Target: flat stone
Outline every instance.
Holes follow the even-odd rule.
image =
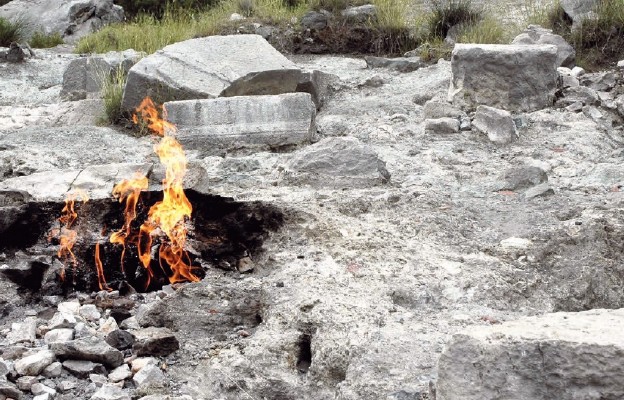
[[[171,330],[163,327],[149,327],[132,332],[136,339],[133,345],[133,352],[139,356],[166,356],[174,352],[179,349],[179,342]]]
[[[70,329],[74,327],[77,323],[77,319],[73,313],[63,312],[57,312],[53,316],[48,323],[49,330],[66,329]]]
[[[497,188],[497,190],[503,190],[518,191],[527,189],[546,182],[548,181],[548,177],[546,171],[539,167],[530,165],[520,165],[507,169],[501,176],[502,183]]]
[[[26,317],[23,322],[17,323],[13,323],[11,326],[11,332],[7,335],[7,339],[10,345],[22,343],[34,343],[36,339],[37,318],[33,317]]]
[[[80,315],[88,321],[97,321],[101,317],[101,313],[100,313],[95,305],[91,304],[88,304],[81,306],[79,310],[79,315]]]
[[[101,388],[96,391],[90,399],[91,400],[131,400],[130,395],[125,391],[117,386],[113,384],[104,384]]]
[[[53,363],[49,365],[43,370],[42,375],[48,378],[55,378],[61,376],[63,368],[62,369],[62,364],[59,362],[53,362]]]
[[[86,337],[66,342],[51,343],[50,348],[56,356],[62,359],[69,359],[89,361],[100,363],[113,368],[123,364],[123,354],[118,350],[110,346],[103,340],[96,337]]]
[[[109,333],[106,337],[106,342],[113,347],[119,350],[129,349],[134,343],[135,339],[133,335],[129,332],[124,330],[117,329]]]
[[[472,126],[476,131],[487,135],[488,139],[492,142],[498,144],[506,144],[510,143],[516,139],[518,135],[512,116],[508,111],[503,110],[492,107],[482,105],[477,107]]]
[[[233,146],[274,148],[307,143],[314,139],[316,132],[315,119],[316,109],[310,95],[306,93],[287,94],[266,96],[241,96],[208,100],[190,100],[165,103],[169,121],[175,124],[178,129],[176,136],[182,145],[188,150],[199,150],[205,153],[213,153],[223,147]]]
[[[153,54],[142,59],[130,69],[122,101],[122,108],[129,111],[135,109],[146,96],[150,96],[158,103],[175,100],[182,100],[251,95],[270,95],[294,92],[300,79],[301,71],[295,64],[288,60],[259,35],[233,35],[229,36],[212,36],[184,41],[167,46]]]
[[[47,332],[44,336],[44,340],[47,345],[54,342],[64,342],[68,341],[73,340],[74,333],[73,329],[65,328],[59,329],[54,329]]]
[[[575,313],[556,313],[535,317],[528,317],[496,325],[474,326],[454,335],[446,345],[438,364],[437,400],[482,400],[498,398],[509,400],[537,400],[610,399],[614,400],[624,398],[624,366],[617,355],[624,353],[624,341],[621,333],[624,328],[624,309],[614,310],[598,310]]]
[[[40,374],[43,369],[55,361],[55,355],[52,351],[48,350],[43,350],[39,352],[16,361],[14,365],[15,369],[19,375],[26,375],[35,376]]]
[[[543,197],[550,196],[555,194],[554,189],[547,183],[542,183],[526,190],[524,193],[524,197],[527,199],[531,199],[539,197]]]
[[[109,373],[108,378],[111,382],[119,382],[131,377],[132,376],[132,372],[127,364],[122,364],[122,365],[118,367]]]
[[[90,374],[102,374],[106,373],[106,370],[102,364],[89,361],[77,360],[67,360],[62,363],[63,367],[73,375],[79,378],[85,379],[89,377]]]
[[[133,378],[133,381],[138,388],[141,389],[161,387],[165,386],[166,379],[163,373],[159,367],[155,365],[148,364],[136,373]]]
[[[432,119],[426,119],[424,124],[424,128],[425,132],[437,134],[443,134],[456,133],[460,132],[460,120],[457,118],[445,117],[440,118]]]
[[[158,361],[156,358],[152,357],[139,357],[131,361],[132,373],[136,373],[137,372],[143,368],[148,365],[158,365]]]
[[[79,313],[81,303],[77,300],[73,301],[67,301],[59,303],[57,307],[58,312],[64,313],[73,314],[75,315]]]
[[[56,395],[56,390],[41,383],[36,383],[31,386],[31,393],[35,395],[39,395],[47,393],[48,394],[52,397]]]
[[[430,100],[425,103],[423,107],[423,117],[426,119],[453,118],[461,118],[467,114],[457,107],[447,102],[434,100]]]
[[[36,383],[38,382],[38,378],[35,376],[22,376],[17,379],[16,384],[17,384],[17,388],[23,391],[30,391],[32,386]]]
[[[451,63],[452,75],[449,91],[449,101],[458,106],[468,109],[474,109],[480,104],[512,111],[530,112],[548,107],[553,104],[558,81],[557,64],[557,47],[552,45],[501,45],[479,44],[456,44],[452,53]]]
[[[341,11],[341,15],[347,22],[352,23],[363,23],[370,22],[376,20],[377,16],[377,7],[372,4],[365,4],[365,5],[349,7]]]
[[[385,162],[381,160],[375,151],[369,146],[352,137],[327,138],[294,153],[286,165],[284,176],[284,180],[289,183],[297,183],[313,184],[319,186],[333,186],[360,187],[376,185],[386,183],[390,180],[390,175],[385,166]]]

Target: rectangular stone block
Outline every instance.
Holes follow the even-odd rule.
[[[622,360],[624,353],[624,309],[614,310],[599,309],[578,313],[556,313],[533,317],[527,317],[497,325],[472,327],[453,335],[440,358],[438,366],[437,400],[490,400],[494,399],[517,400],[568,400],[591,399],[616,400],[624,398],[624,364]]]
[[[452,73],[449,95],[449,101],[456,105],[469,110],[475,109],[478,105],[486,105],[514,112],[530,112],[553,105],[558,80],[557,63],[557,48],[553,45],[503,45],[481,44],[457,44],[452,53],[451,63]]]
[[[290,94],[254,96],[241,96],[211,99],[177,101],[164,103],[168,120],[176,125],[178,130],[176,136],[185,149],[210,153],[223,147],[269,147],[273,148],[291,145],[297,145],[312,141],[316,134],[315,118],[316,108],[309,93],[288,93]]]

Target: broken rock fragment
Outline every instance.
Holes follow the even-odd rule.
[[[102,374],[106,373],[106,370],[102,364],[89,361],[79,360],[67,360],[62,363],[63,367],[73,375],[79,378],[85,379],[89,377],[90,374]]]
[[[300,79],[301,71],[295,64],[288,60],[259,35],[233,35],[229,36],[213,36],[188,40],[170,45],[141,60],[130,69],[122,101],[122,109],[131,111],[138,106],[144,97],[150,96],[158,103],[175,100],[200,99],[249,95],[267,95],[294,92]]]
[[[508,111],[499,109],[492,107],[482,105],[477,108],[472,126],[476,131],[487,135],[488,139],[494,143],[499,144],[508,144],[515,140],[518,136],[515,124],[510,113]]]
[[[39,352],[16,361],[14,365],[15,369],[19,375],[24,375],[35,376],[40,374],[43,369],[55,361],[55,355],[52,351],[48,350],[43,350]]]
[[[513,39],[512,44],[520,44],[529,45],[533,44],[544,45],[555,45],[557,48],[557,66],[562,66],[571,68],[574,67],[575,57],[576,54],[574,48],[561,36],[553,33],[552,30],[543,28],[537,25],[530,25],[527,29]]]
[[[95,363],[100,363],[113,368],[123,364],[123,354],[118,350],[110,346],[103,340],[93,336],[90,336],[66,342],[58,342],[50,344],[50,349],[55,355],[61,359],[69,359],[91,361]]]
[[[458,106],[468,109],[474,109],[480,104],[512,111],[535,111],[553,105],[559,77],[557,70],[557,47],[553,45],[503,45],[481,44],[456,44],[451,57],[452,76],[449,91],[449,101]]]
[[[509,400],[546,400],[559,399],[564,400],[597,398],[614,400],[624,398],[624,367],[618,354],[624,353],[624,344],[621,333],[624,328],[624,310],[608,310],[601,309],[575,313],[557,313],[525,318],[496,325],[471,327],[452,336],[438,362],[437,400],[482,400],[498,398]]]
[[[125,391],[114,384],[103,384],[93,395],[89,400],[131,400],[130,395]]]
[[[385,183],[390,180],[390,173],[386,170],[385,162],[380,159],[375,151],[369,146],[352,137],[335,137],[324,139],[315,144],[305,148],[295,153],[285,167],[285,181],[295,183],[305,183],[320,186],[334,186],[355,187],[370,186]]]
[[[172,331],[166,328],[152,327],[138,330],[133,332],[135,339],[133,347],[133,352],[139,356],[146,356],[150,355],[155,356],[166,356],[179,349],[179,343]]]

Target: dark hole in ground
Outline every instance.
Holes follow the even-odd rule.
[[[298,371],[302,373],[307,373],[311,365],[312,361],[312,356],[311,343],[312,337],[308,334],[303,334],[300,338],[298,344],[299,352],[296,366]]]
[[[258,202],[237,202],[230,198],[204,194],[188,189],[185,193],[193,206],[192,220],[187,223],[188,231],[186,247],[193,273],[200,278],[204,276],[205,268],[215,267],[236,270],[242,259],[249,259],[261,253],[263,243],[270,232],[278,230],[284,223],[284,214],[274,206]],[[57,287],[64,293],[71,290],[90,291],[99,290],[95,264],[95,244],[100,242],[100,254],[107,284],[112,289],[119,289],[125,292],[158,290],[167,283],[172,271],[166,263],[161,263],[153,255],[151,265],[153,275],[149,280],[147,271],[139,262],[136,246],[128,245],[121,270],[122,247],[109,241],[110,234],[121,228],[124,222],[123,205],[111,198],[91,200],[84,204],[77,202],[75,207],[78,217],[72,228],[79,235],[73,250],[77,260],[75,268],[66,260],[64,281]],[[0,231],[0,251],[7,255],[6,264],[22,262],[24,258],[46,256],[48,260],[55,258],[59,243],[58,237],[51,237],[50,232],[60,227],[58,220],[64,203],[28,201],[24,204],[11,204],[10,208],[0,206],[0,220],[9,221]],[[131,230],[136,233],[147,217],[147,212],[152,205],[162,199],[162,192],[147,192],[141,194],[136,217]],[[11,272],[3,271],[5,276],[34,291],[41,286],[25,279],[11,278]],[[155,241],[151,254],[157,254],[159,242]],[[10,218],[2,213],[11,213]]]

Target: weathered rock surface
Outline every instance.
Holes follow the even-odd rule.
[[[172,331],[167,328],[161,327],[150,327],[134,331],[135,341],[133,345],[133,352],[139,356],[166,356],[179,349],[179,343]]]
[[[316,135],[315,117],[316,109],[308,93],[291,93],[289,94],[262,96],[239,96],[228,98],[178,101],[165,103],[169,121],[177,126],[176,138],[188,149],[210,154],[218,152],[225,147],[276,148],[291,145],[299,145],[315,139]]]
[[[555,399],[569,400],[582,398],[619,399],[624,396],[624,384],[620,378],[624,372],[619,356],[624,350],[624,345],[620,333],[624,326],[624,310],[595,310],[578,313],[558,313],[506,322],[500,325],[473,327],[454,335],[447,345],[439,361],[439,375],[437,383],[437,398],[441,400],[469,400],[503,398],[511,400],[530,399],[542,400]]]
[[[557,58],[556,65],[572,68],[575,64],[575,50],[564,38],[559,35],[552,33],[552,30],[543,28],[537,25],[530,25],[527,29],[513,39],[512,44],[527,45],[537,44],[538,45],[555,45],[557,48]]]
[[[41,31],[46,34],[57,33],[61,34],[66,42],[75,42],[83,36],[93,32],[110,23],[122,21],[124,17],[123,8],[114,4],[112,0],[13,0],[0,8],[0,16],[11,20],[19,18],[27,22],[33,31]]]
[[[104,384],[90,398],[90,400],[131,400],[129,393],[120,388],[116,385],[112,384]]]
[[[63,368],[70,372],[74,376],[85,379],[89,377],[89,375],[94,374],[106,374],[106,368],[102,364],[89,361],[77,360],[67,360],[62,363]]]
[[[456,133],[460,131],[460,123],[459,119],[455,118],[447,117],[438,118],[430,119],[425,120],[424,128],[426,132],[437,134],[441,134]]]
[[[424,66],[424,64],[419,57],[411,57],[389,58],[377,57],[371,56],[367,56],[363,59],[365,59],[368,68],[374,69],[375,68],[385,68],[405,73],[412,72]]]
[[[569,18],[572,19],[574,27],[578,27],[585,18],[592,16],[593,12],[598,4],[599,4],[599,0],[561,0],[559,4]]]
[[[135,384],[139,389],[144,391],[149,388],[157,388],[165,386],[167,381],[163,373],[160,368],[156,365],[149,364],[145,366],[134,375],[133,380]]]
[[[301,70],[272,47],[268,42],[258,35],[236,35],[232,36],[213,36],[189,40],[170,45],[143,59],[130,69],[122,102],[122,109],[131,110],[138,106],[144,97],[150,96],[160,104],[167,101],[250,95],[270,95],[294,92],[301,77]]]
[[[480,105],[500,108],[510,111],[534,111],[553,105],[558,78],[557,68],[557,47],[553,45],[501,45],[457,44],[453,50],[451,62],[452,72],[451,85],[449,89],[449,101],[463,108],[473,109]]]
[[[372,149],[355,138],[343,137],[324,139],[317,143],[295,153],[286,165],[285,170],[285,179],[290,182],[296,182],[330,187],[343,185],[356,186],[369,186],[384,183],[390,181],[390,174],[387,170],[385,164]]]
[[[365,4],[365,5],[349,7],[342,11],[341,12],[341,16],[347,21],[351,23],[363,23],[371,21],[377,19],[377,7],[372,4]]]
[[[102,363],[109,367],[117,367],[123,363],[123,354],[118,350],[110,346],[102,340],[96,337],[87,337],[65,342],[56,342],[49,345],[51,351],[58,357],[63,360],[69,359],[74,360],[78,360],[91,361],[95,363]]]
[[[145,55],[132,50],[127,50],[123,52],[110,52],[102,55],[83,57],[72,60],[63,74],[63,81],[60,95],[63,100],[68,100],[75,101],[99,95],[102,88],[103,82],[111,76],[122,75],[126,75],[132,66]]]
[[[477,110],[472,125],[476,131],[487,135],[489,140],[497,144],[508,144],[515,140],[518,136],[517,130],[511,115],[508,111],[499,109],[492,107],[481,105],[477,107]]]
[[[55,361],[55,354],[51,351],[47,350],[43,350],[34,354],[21,359],[16,361],[14,365],[15,369],[19,375],[24,375],[35,376],[40,374],[43,369]]]

